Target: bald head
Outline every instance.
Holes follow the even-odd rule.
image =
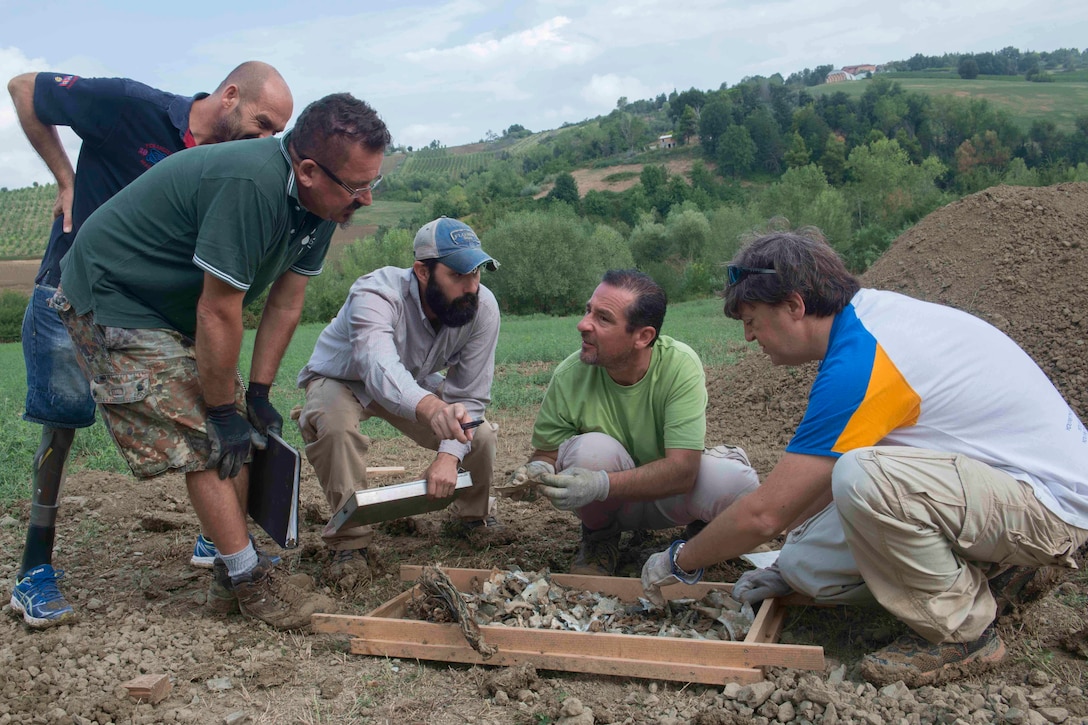
[[[233,69],[210,96],[195,103],[190,118],[190,128],[198,144],[213,143],[239,139],[267,137],[283,131],[293,111],[293,97],[281,74],[272,66],[260,61],[247,61]]]

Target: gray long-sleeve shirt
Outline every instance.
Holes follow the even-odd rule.
[[[480,418],[489,402],[494,373],[494,359],[501,319],[494,295],[482,284],[479,289],[479,306],[475,319],[461,328],[441,327],[437,332],[423,313],[418,282],[411,268],[384,267],[358,279],[351,287],[347,300],[331,323],[322,331],[309,362],[298,375],[298,386],[303,388],[316,377],[334,378],[346,384],[365,407],[373,401],[394,414],[414,421],[419,402],[428,394],[437,394],[445,403],[462,403],[472,418]],[[440,442],[439,450],[463,459],[471,446],[451,439]]]

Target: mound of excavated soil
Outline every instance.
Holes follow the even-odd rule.
[[[1088,361],[1085,356],[1088,322],[1088,183],[1073,183],[1041,188],[995,186],[935,211],[895,241],[888,251],[861,277],[863,286],[894,291],[966,310],[992,323],[1018,342],[1044,370],[1082,418],[1088,421]],[[764,472],[770,469],[801,417],[816,366],[795,369],[773,368],[759,350],[751,350],[736,367],[720,371],[708,378],[711,400],[710,440],[741,440],[749,443],[754,464]]]

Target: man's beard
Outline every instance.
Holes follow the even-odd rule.
[[[223,142],[242,139],[245,133],[241,121],[240,105],[234,108],[230,113],[225,116],[217,118],[213,126],[213,131],[212,135],[217,139],[217,142]]]
[[[433,274],[425,285],[424,297],[428,306],[443,326],[456,328],[466,325],[474,319],[478,306],[478,293],[468,293],[452,300],[448,300],[436,283]]]

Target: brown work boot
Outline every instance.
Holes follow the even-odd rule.
[[[285,575],[277,571],[267,556],[260,554],[257,566],[240,576],[231,578],[231,589],[236,596],[241,612],[246,616],[260,620],[278,629],[285,630],[306,628],[318,606],[315,599],[289,581]]]
[[[619,558],[619,548],[621,531],[618,523],[614,523],[604,529],[590,530],[583,523],[580,547],[569,569],[570,574],[602,576],[613,576],[617,570]]]

